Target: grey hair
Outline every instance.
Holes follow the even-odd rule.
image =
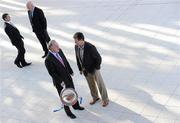
[[[34,7],[33,1],[29,0],[26,4],[26,6],[31,5],[33,5]]]
[[[57,42],[55,40],[51,40],[48,44],[48,49],[50,49],[53,44],[53,43]]]

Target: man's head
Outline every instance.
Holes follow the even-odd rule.
[[[57,52],[55,53],[59,52],[59,48],[60,49],[58,44],[55,40],[51,40],[48,44],[48,49],[53,52]]]
[[[2,18],[3,20],[8,22],[8,21],[12,20],[11,19],[8,13],[4,13],[2,16]]]
[[[73,37],[76,45],[81,46],[84,44],[84,36],[82,32],[76,32]]]
[[[32,1],[28,1],[26,5],[27,9],[31,11],[33,11],[34,7],[34,5]]]

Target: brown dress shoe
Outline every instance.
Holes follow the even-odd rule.
[[[90,103],[90,105],[92,105],[96,103],[100,98],[96,98],[98,99],[93,99]]]
[[[102,106],[105,107],[106,107],[109,103],[108,99],[107,101],[102,101]]]

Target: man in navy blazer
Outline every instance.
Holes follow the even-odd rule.
[[[2,16],[2,18],[4,21],[4,29],[10,40],[12,44],[13,45],[17,48],[18,52],[18,54],[14,62],[14,64],[18,65],[16,66],[20,68],[30,65],[32,63],[27,63],[25,60],[24,56],[25,52],[24,43],[22,39],[24,39],[22,35],[21,35],[19,31],[14,25],[14,24],[11,23],[11,19],[8,13],[4,13]]]
[[[44,58],[47,56],[48,52],[47,44],[50,40],[50,38],[47,31],[47,23],[46,18],[42,10],[42,9],[39,8],[35,6],[34,5],[32,2],[33,1],[28,1],[26,6],[27,6],[28,11],[28,15],[30,22],[30,23],[32,27],[33,32],[37,35],[36,36],[41,44],[44,52],[44,55],[41,57]]]

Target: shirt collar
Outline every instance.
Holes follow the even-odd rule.
[[[57,53],[50,50],[48,51],[54,55],[58,54]]]
[[[5,21],[5,23],[12,24],[10,21]]]
[[[78,48],[83,49],[84,49],[84,45],[82,46],[78,46]]]
[[[34,6],[33,9],[31,12],[33,13],[35,8]]]
[[[15,27],[13,23],[10,21],[5,21],[5,23],[7,23]]]

